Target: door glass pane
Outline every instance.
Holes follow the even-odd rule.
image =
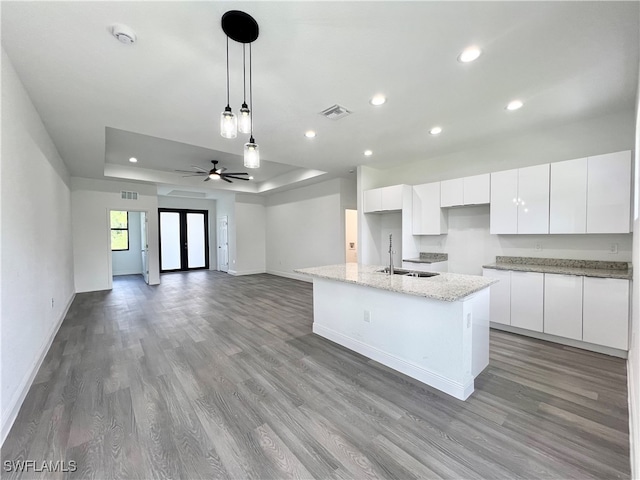
[[[173,270],[181,268],[180,247],[180,215],[176,212],[160,212],[161,257],[161,270]]]
[[[196,213],[187,213],[187,233],[188,255],[188,268],[198,268],[206,266],[205,259],[205,218],[204,214]]]

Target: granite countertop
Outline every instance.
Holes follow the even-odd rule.
[[[424,263],[428,264],[446,261],[448,261],[448,254],[444,253],[440,253],[420,252],[419,258],[407,259],[403,259],[402,262],[419,263]]]
[[[396,292],[450,302],[457,301],[489,286],[498,281],[489,278],[478,276],[447,273],[440,273],[436,276],[423,278],[418,278],[399,275],[389,275],[377,271],[386,267],[371,265],[362,265],[354,263],[343,264],[297,269],[295,272],[309,275],[315,277],[328,279]]]
[[[502,270],[562,274],[569,275],[608,278],[625,279],[632,280],[632,267],[630,263],[626,262],[593,261],[587,260],[557,259],[548,258],[516,257],[496,256],[496,263],[482,266],[484,268]]]

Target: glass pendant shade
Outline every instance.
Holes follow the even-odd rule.
[[[221,114],[220,133],[222,137],[232,139],[237,137],[237,118],[232,112],[228,105]]]
[[[259,146],[255,142],[253,137],[251,137],[248,143],[245,144],[244,149],[244,167],[249,168],[260,168]]]
[[[250,111],[246,103],[243,103],[239,111],[238,126],[238,131],[242,133],[247,134],[251,133],[251,116]]]

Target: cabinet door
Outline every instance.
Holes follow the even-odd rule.
[[[587,208],[587,233],[630,233],[631,165],[631,156],[629,151],[620,152],[592,157],[588,157]]]
[[[441,182],[441,200],[440,207],[450,207],[463,205],[464,201],[463,196],[463,190],[464,186],[462,177],[458,179],[448,180]]]
[[[550,207],[549,234],[577,234],[586,232],[587,206],[587,158],[579,159],[554,163],[550,165]]]
[[[378,212],[382,210],[382,191],[378,188],[364,191],[364,195],[363,208],[364,213]]]
[[[544,333],[578,340],[582,340],[582,310],[583,288],[583,277],[579,276],[552,274],[544,274]]]
[[[381,190],[381,197],[382,209],[383,211],[394,210],[402,210],[402,197],[403,189],[404,185],[393,185],[395,186],[383,187]]]
[[[543,306],[544,284],[544,274],[532,272],[521,272],[511,271],[511,325],[517,327],[539,332],[543,332]]]
[[[583,341],[606,346],[623,350],[628,350],[629,311],[629,280],[619,279],[584,277],[583,314]]]
[[[499,280],[499,282],[490,286],[490,322],[508,325],[511,325],[511,303],[510,278],[511,272],[505,270],[483,269],[483,276],[494,279]]]
[[[518,169],[518,211],[517,216],[518,234],[549,234],[549,164],[544,164],[525,168]]]
[[[491,234],[513,234],[518,233],[518,210],[517,206],[518,188],[518,169],[491,173],[490,231]]]
[[[463,202],[465,205],[488,204],[490,201],[490,174],[484,174],[473,176],[463,178]]]
[[[412,233],[415,235],[439,235],[446,232],[446,220],[443,212],[440,207],[440,182],[425,184],[413,186],[413,204],[412,213],[413,217],[412,226]]]

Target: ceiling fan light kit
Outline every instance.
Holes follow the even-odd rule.
[[[244,167],[249,168],[260,168],[259,148],[253,137],[253,114],[252,91],[252,51],[251,44],[259,37],[259,27],[255,19],[245,12],[234,10],[230,10],[223,15],[221,22],[222,28],[227,37],[226,53],[227,91],[227,105],[221,115],[221,135],[225,138],[236,138],[238,132],[251,135],[249,141],[244,147]],[[243,102],[239,112],[239,118],[234,115],[230,106],[229,98],[230,94],[229,77],[229,38],[243,45]],[[246,44],[249,44],[249,106],[246,101]]]

